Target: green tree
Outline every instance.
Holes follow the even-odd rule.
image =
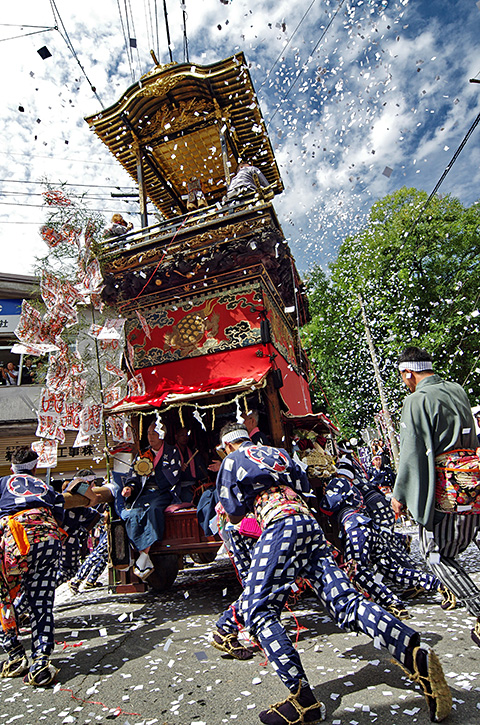
[[[303,330],[304,344],[308,348],[318,381],[330,403],[330,415],[335,414],[344,432],[349,433],[371,423],[374,413],[381,409],[359,310],[358,294],[363,298],[391,410],[395,414],[405,396],[394,363],[398,352],[409,343],[424,347],[434,355],[436,371],[465,385],[473,405],[480,396],[480,329],[479,325],[480,271],[480,203],[465,207],[453,196],[435,197],[425,209],[427,195],[415,189],[403,188],[373,204],[367,224],[361,232],[345,239],[328,276],[316,268],[307,281],[313,320]],[[319,388],[314,386],[315,401],[321,405]]]

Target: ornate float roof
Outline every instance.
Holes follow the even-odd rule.
[[[224,164],[225,159],[233,174],[239,159],[252,163],[264,173],[275,193],[281,193],[283,186],[272,148],[243,53],[239,53],[212,65],[201,66],[188,63],[157,66],[128,89],[113,106],[84,119],[137,183],[137,148],[141,151],[144,176],[147,196],[166,217],[170,218],[184,211],[188,182],[193,176],[199,180],[209,205],[219,201],[226,191]],[[225,141],[222,149],[221,135]]]

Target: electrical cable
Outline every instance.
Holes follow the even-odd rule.
[[[0,23],[0,27],[11,27],[30,28],[34,28],[47,30],[51,29],[55,29],[57,28],[52,28],[49,26],[43,26],[24,24],[1,23]]]
[[[13,191],[0,191],[0,198],[7,197],[44,197],[43,193]],[[112,196],[101,196],[84,194],[79,197],[82,201],[89,201],[96,200],[110,202],[112,201]],[[122,196],[115,197],[126,203],[139,203],[139,197],[126,198]]]
[[[33,204],[10,202],[6,202],[0,201],[0,205],[15,206],[19,206],[29,208],[46,208],[46,204]],[[88,207],[88,211],[92,211],[104,213],[116,213],[119,209],[111,209],[111,210],[103,208],[101,209],[96,209]],[[139,213],[133,210],[128,212],[134,214]]]
[[[117,0],[117,6],[120,18],[121,25],[124,38],[125,48],[130,70],[131,79],[133,84],[134,81],[134,74],[133,70],[132,63],[129,51],[129,47],[127,33],[125,29],[122,13],[121,11],[120,0]],[[127,22],[128,24],[128,19]]]
[[[23,38],[21,37],[26,37],[31,36],[37,34],[39,34],[53,30],[58,30],[58,26],[53,26],[55,27],[47,27],[41,30],[34,31],[27,33],[15,36],[11,36],[7,38],[4,38],[0,39],[0,42],[5,42],[9,40]]]
[[[153,25],[151,15],[151,11],[150,0],[148,0],[148,10],[150,14],[150,24],[149,23],[147,11],[147,0],[143,0],[143,4],[145,20],[145,26],[147,37],[147,46],[150,50],[154,48],[153,32]],[[151,34],[150,31],[150,27],[151,25]]]
[[[183,40],[184,62],[190,63],[189,62],[188,41],[186,25],[187,16],[186,9],[186,0],[180,0],[180,4],[182,9],[183,19]]]
[[[159,28],[158,9],[157,0],[155,0],[155,15],[156,31],[157,49],[158,57],[160,57],[160,53],[159,32]]]
[[[130,0],[128,0],[128,4],[131,20],[132,31],[133,35],[132,37],[135,41],[135,47],[137,58],[137,69],[138,75],[140,78],[141,74],[141,64],[136,31],[134,21],[133,13]],[[132,62],[133,60],[133,49],[132,51]]]
[[[300,71],[293,81],[284,97],[277,105],[267,124],[267,128],[279,110],[282,103],[286,100],[297,83],[302,74],[305,69],[308,62],[310,60],[327,33],[343,5],[346,0],[340,0],[340,2],[332,17],[326,27],[310,54],[306,64],[304,63]]]
[[[409,236],[418,223],[424,212],[441,185],[457,159],[476,127],[480,121],[480,113],[479,113],[467,132],[459,146],[456,150],[453,156],[433,190],[422,207],[419,213],[404,237],[405,241]]]
[[[169,52],[170,60],[173,64],[173,58],[171,46],[170,31],[169,27],[166,0],[163,0],[164,14],[165,23],[167,38],[168,48]]]
[[[88,188],[110,188],[120,190],[126,187],[116,184],[87,184],[64,182],[59,181],[57,182],[48,182],[52,185]],[[30,185],[40,185],[45,186],[47,182],[43,181],[23,180],[9,178],[11,179],[0,179],[0,183],[18,183]],[[126,193],[138,191],[135,189],[127,189]]]
[[[4,151],[0,151],[0,153],[9,156],[16,156],[32,158],[39,158],[51,160],[57,162],[62,161],[66,161],[72,163],[84,163],[89,164],[93,163],[99,165],[105,165],[117,168],[119,168],[118,163],[109,162],[103,161],[92,161],[92,159],[87,160],[66,158],[60,158],[49,155],[32,154],[28,153],[27,154],[16,152]]]
[[[68,35],[68,33],[61,17],[56,5],[55,0],[50,0],[50,4],[55,21],[58,19],[59,23],[62,27],[65,34],[64,36],[58,27],[58,31],[62,38],[63,38],[86,79],[93,93],[102,107],[104,108],[103,104],[97,93],[96,88],[91,82],[82,64],[79,59]]]
[[[135,80],[134,67],[133,53],[130,42],[130,39],[132,36],[133,31],[130,31],[130,24],[127,6],[127,0],[124,0],[125,17],[127,37],[126,39],[127,55],[129,55],[132,77],[132,82],[136,81]]]
[[[269,70],[266,74],[265,79],[260,86],[260,90],[265,84],[268,80],[273,70],[284,53],[292,41],[296,33],[310,11],[316,0],[312,0],[312,1],[309,7],[306,11],[287,42],[284,46]]]

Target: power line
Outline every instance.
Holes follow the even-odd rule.
[[[6,196],[12,196],[19,197],[17,196],[36,197],[42,197],[45,195],[42,193],[27,192],[15,191],[0,191],[0,198]],[[81,198],[87,201],[95,200],[110,201],[112,200],[112,196],[83,195]],[[129,199],[124,197],[122,193],[122,196],[116,197],[128,202],[139,202],[138,195]]]
[[[111,162],[101,161],[92,161],[92,159],[87,160],[66,158],[65,157],[61,158],[53,156],[36,154],[5,151],[0,151],[0,154],[11,156],[16,156],[32,158],[37,158],[48,159],[54,161],[65,161],[73,163],[93,163],[102,165],[106,165],[114,167],[118,169],[120,165]]]
[[[186,22],[187,18],[186,7],[186,0],[181,1],[181,5],[183,16],[183,40],[184,62],[189,63],[189,59],[188,42]]]
[[[74,58],[77,62],[89,85],[91,89],[101,106],[104,107],[102,102],[100,98],[97,93],[96,89],[91,82],[85,70],[78,57],[74,48],[62,19],[58,10],[56,6],[55,0],[50,0],[52,10],[55,20],[59,19],[58,20],[62,27],[65,35],[63,35],[59,28],[58,31],[61,36],[65,41]]]
[[[340,0],[340,3],[335,11],[321,36],[311,52],[307,61],[311,58],[324,38],[325,36],[339,12],[345,1],[346,0]],[[268,122],[267,127],[272,121],[275,116],[279,110],[282,102],[286,100],[301,76],[306,67],[306,63],[305,63],[296,77],[293,81],[289,89],[282,100],[278,103],[273,113]]]
[[[312,0],[312,1],[309,7],[306,11],[287,42],[284,46],[271,67],[267,73],[264,80],[260,86],[260,90],[268,80],[270,75],[280,59],[281,58],[292,41],[296,33],[310,11],[316,0]]]
[[[147,39],[147,47],[153,50],[153,24],[152,27],[152,35],[150,35],[150,27],[148,19],[147,10],[146,0],[143,0],[144,15],[145,19],[145,24]],[[150,8],[149,4],[149,10],[151,14]],[[151,24],[151,18],[150,21]]]
[[[18,35],[0,39],[0,42],[5,42],[9,40],[23,38],[21,37],[26,37],[34,35],[39,34],[53,30],[58,30],[57,26],[52,27],[45,27],[44,29]],[[29,27],[40,27],[38,26],[26,26]]]
[[[120,18],[121,25],[124,38],[126,52],[130,70],[130,74],[132,79],[132,84],[134,81],[134,76],[132,62],[129,50],[127,39],[127,33],[125,29],[122,13],[121,11],[120,0],[117,0],[117,5]],[[127,21],[128,24],[128,18]]]
[[[133,13],[130,0],[128,0],[128,6],[130,13],[131,22],[132,28],[132,34],[133,32],[132,38],[135,39],[135,46],[137,58],[137,63],[138,75],[141,76],[141,64],[139,52],[136,32],[135,28],[134,19]],[[132,52],[132,62],[133,60],[133,50]]]
[[[420,210],[420,211],[404,238],[406,240],[418,223],[424,212],[446,177],[466,144],[471,135],[480,121],[480,113],[479,113],[470,127],[459,146],[456,150],[453,156],[433,190]]]
[[[87,188],[111,188],[119,190],[126,187],[118,184],[85,184],[65,182],[57,181],[59,182],[48,182],[48,183],[52,185],[76,187]],[[46,182],[44,181],[23,180],[13,179],[0,179],[0,183],[4,182],[7,183],[18,183],[30,185],[40,185],[45,186]],[[135,190],[127,189],[127,191],[137,191]]]
[[[164,14],[167,38],[168,50],[169,50],[170,62],[173,62],[172,48],[171,45],[170,32],[168,20],[168,15],[166,1],[167,0],[163,0]]]
[[[160,55],[159,33],[159,28],[158,9],[157,0],[155,0],[155,17],[156,35],[157,47],[156,47],[158,55]],[[153,26],[152,28],[152,35],[153,33]]]
[[[0,22],[0,27],[11,27],[32,28],[36,28],[48,30],[52,29],[56,29],[57,28],[52,28],[49,26],[43,26],[33,25],[23,24],[1,23]]]
[[[49,208],[44,204],[32,204],[12,202],[4,202],[0,201],[0,205],[15,206],[19,206],[25,208]],[[109,210],[104,208],[100,209],[96,209],[88,207],[87,208],[88,211],[93,211],[105,213],[115,213],[119,209],[115,209]]]

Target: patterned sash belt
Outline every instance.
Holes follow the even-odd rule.
[[[434,505],[436,509],[445,513],[468,514],[480,513],[480,461],[474,450],[468,449],[459,449],[446,452],[435,457],[436,471],[435,494],[436,501]]]
[[[300,514],[314,518],[312,513],[299,494],[287,486],[274,486],[258,494],[254,502],[254,511],[257,521],[263,531],[271,522],[290,516]]]

